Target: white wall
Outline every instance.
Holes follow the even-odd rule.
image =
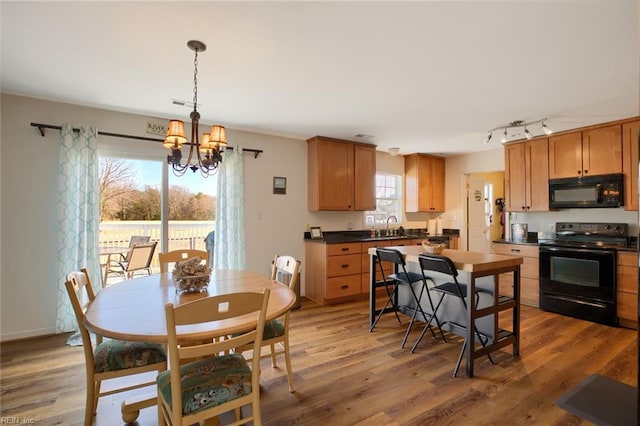
[[[100,131],[156,137],[145,133],[147,121],[165,123],[165,119],[128,114],[3,94],[1,100],[1,168],[0,172],[1,194],[1,234],[0,309],[1,313],[0,340],[12,339],[46,334],[55,332],[56,276],[56,199],[59,151],[57,130],[48,130],[42,138],[37,129],[30,126],[31,122],[58,125],[68,122],[75,126],[96,126]],[[256,160],[249,154],[244,155],[247,252],[247,269],[267,273],[274,253],[289,254],[304,260],[303,234],[308,223],[329,230],[343,230],[350,221],[356,229],[362,229],[362,213],[319,212],[311,213],[307,211],[306,141],[298,140],[227,129],[230,145],[264,150]],[[102,136],[101,151],[106,143],[109,152],[142,152],[150,158],[165,159],[168,152],[158,143]],[[273,176],[287,176],[287,195],[274,195],[272,189]],[[301,289],[304,295],[304,273]]]

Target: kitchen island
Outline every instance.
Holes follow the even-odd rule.
[[[465,324],[476,324],[481,332],[491,338],[486,346],[478,348],[471,344],[465,348],[466,362],[466,375],[472,378],[474,360],[508,345],[512,345],[512,352],[515,357],[519,354],[520,279],[520,266],[523,262],[522,257],[445,249],[441,254],[452,260],[459,273],[459,281],[468,284],[468,294],[474,294],[477,286],[489,291],[490,297],[483,295],[477,309],[474,303],[469,303],[465,320]],[[379,312],[376,308],[376,288],[380,287],[376,281],[376,248],[369,248],[370,261],[370,326]],[[418,255],[425,252],[421,246],[398,246],[393,248],[398,250],[404,255],[408,270],[419,271]],[[513,297],[502,296],[496,291],[497,275],[513,271]],[[512,310],[511,331],[499,328],[498,314]],[[405,305],[412,313],[414,308],[407,294],[397,294],[397,306]],[[461,312],[443,305],[443,312],[447,314],[446,320],[461,314]],[[466,327],[466,337],[469,342],[474,342],[473,327]],[[431,312],[430,307],[421,300],[421,306],[425,312]]]

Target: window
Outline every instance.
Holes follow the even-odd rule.
[[[401,176],[397,175],[381,174],[376,174],[376,211],[369,211],[365,212],[365,225],[385,224],[388,217],[394,215],[400,222],[402,217],[401,212],[402,201],[401,192]]]
[[[110,155],[100,155],[100,216],[99,247],[127,247],[132,236],[149,236],[152,241],[160,241],[156,252],[180,249],[191,249],[208,250],[205,239],[209,233],[215,229],[216,187],[217,175],[204,179],[200,174],[189,171],[182,177],[177,177],[169,170],[167,186],[163,185],[163,172],[167,165],[161,161]],[[157,271],[157,253],[151,266]],[[166,197],[167,213],[163,214],[163,201]]]

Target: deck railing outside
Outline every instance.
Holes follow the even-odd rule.
[[[130,238],[134,235],[150,236],[151,241],[160,241],[161,235],[161,221],[102,221],[99,227],[99,248],[114,247],[128,247]],[[169,250],[189,249],[208,250],[204,239],[209,233],[215,229],[215,221],[169,221],[169,229],[168,244]],[[157,254],[160,250],[159,245],[154,256],[152,267],[156,273],[159,269],[158,258]]]

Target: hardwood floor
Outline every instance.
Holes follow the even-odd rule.
[[[450,424],[499,425],[527,424],[546,425],[580,425],[589,423],[555,406],[554,401],[589,375],[597,373],[636,387],[637,346],[635,330],[609,327],[523,307],[521,318],[521,357],[515,358],[507,351],[495,353],[496,366],[483,359],[477,361],[474,378],[450,377],[462,342],[452,335],[445,344],[427,334],[415,354],[399,347],[408,318],[399,326],[392,314],[384,317],[372,334],[368,330],[368,302],[356,302],[333,306],[321,306],[303,299],[302,308],[292,312],[291,331],[292,360],[297,393],[289,394],[284,370],[271,368],[270,359],[263,360],[262,399],[263,417],[267,425],[446,425]],[[65,346],[66,334],[1,344],[1,415],[32,419],[36,425],[82,425],[85,393],[84,361],[82,348]],[[95,425],[122,424],[119,413],[123,394],[101,399]],[[142,410],[137,425],[156,425],[156,407]],[[413,342],[419,332],[416,328],[408,342]]]

